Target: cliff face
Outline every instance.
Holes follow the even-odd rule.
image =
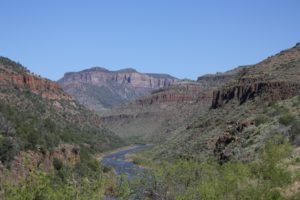
[[[177,79],[169,75],[157,74],[142,74],[133,69],[125,69],[117,71],[111,71],[97,67],[79,72],[66,73],[64,77],[60,80],[58,82],[66,92],[75,97],[79,102],[92,110],[101,111],[106,108],[109,108],[148,94],[153,90],[169,86],[175,83]]]
[[[240,70],[231,81],[217,89],[213,93],[212,108],[217,108],[235,99],[240,105],[248,100],[257,98],[271,102],[286,99],[300,94],[300,84],[299,80],[300,74],[300,46],[298,43],[295,47],[281,52],[280,53],[270,57],[256,65],[248,66]]]
[[[267,102],[272,102],[289,98],[300,94],[300,84],[291,82],[254,82],[256,83],[237,85],[226,89],[218,90],[214,91],[213,93],[212,108],[217,108],[222,106],[230,101],[235,100],[240,104],[244,103],[248,100],[253,99],[260,97],[264,100],[269,101]]]
[[[179,84],[175,84],[170,87],[163,89],[157,90],[152,92],[152,94],[138,99],[134,102],[138,105],[149,105],[153,104],[184,103],[196,103],[205,93],[202,88],[202,85],[194,83],[178,83]]]
[[[5,65],[5,64],[1,63],[0,66],[0,86],[3,88],[13,88],[21,90],[25,90],[27,89],[34,93],[39,94],[43,97],[50,100],[58,100],[62,99],[67,100],[72,100],[73,98],[62,91],[62,90],[58,84],[49,80],[41,78],[29,73],[28,71],[15,71]]]

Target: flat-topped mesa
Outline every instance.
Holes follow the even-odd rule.
[[[117,84],[126,85],[137,88],[144,88],[155,89],[168,86],[176,82],[178,79],[169,75],[155,74],[143,74],[138,72],[134,69],[130,68],[123,69],[116,71],[110,71],[104,68],[95,67],[90,69],[89,69],[78,72],[70,72],[65,74],[63,78],[58,81],[63,86],[67,86],[68,84],[81,83],[90,84],[94,85],[101,86],[109,84]]]
[[[96,67],[78,72],[66,73],[64,77],[58,81],[62,88],[69,94],[75,97],[77,101],[89,108],[89,109],[100,112],[107,109],[127,102],[149,94],[154,90],[170,86],[178,81],[178,79],[169,75],[159,74],[145,74],[138,72],[134,69],[130,68],[123,69],[116,71],[112,71],[97,67]]]

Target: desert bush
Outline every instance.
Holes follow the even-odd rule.
[[[283,125],[287,126],[294,122],[295,120],[296,119],[294,115],[290,113],[286,113],[282,115],[279,119],[279,123],[281,123]]]
[[[11,138],[7,137],[3,137],[5,138],[0,139],[0,161],[6,165],[8,165],[11,160],[13,160],[14,157],[17,153],[17,149],[13,142]]]
[[[47,174],[37,170],[33,170],[26,179],[21,180],[18,185],[14,185],[8,182],[5,185],[3,193],[0,194],[2,199],[11,200],[19,200],[23,199],[34,200],[48,200],[57,199],[72,200],[76,199],[85,200],[103,199],[104,193],[104,186],[105,180],[101,179],[95,173],[95,178],[77,177],[72,176],[72,172],[67,172],[63,174],[66,176],[64,179],[59,178],[57,173]]]
[[[290,133],[289,131],[290,135],[290,138],[292,143],[298,146],[300,145],[300,120],[296,120],[298,121],[294,121],[291,126]]]
[[[278,165],[282,159],[287,157],[290,153],[290,144],[282,137],[277,135],[269,141],[268,141],[260,155],[259,160],[245,163],[234,161],[230,161],[221,165],[213,160],[202,161],[190,160],[184,160],[180,159],[175,161],[167,162],[153,163],[150,170],[145,177],[140,179],[134,188],[135,194],[139,195],[139,199],[180,199],[178,200],[188,199],[259,199],[263,200],[268,199],[285,199],[276,188],[284,186],[289,184],[291,180],[291,174],[282,166]]]
[[[125,175],[121,175],[119,179],[119,185],[117,189],[118,191],[118,197],[123,200],[128,200],[131,194],[130,184],[127,176]]]
[[[257,126],[258,126],[267,122],[269,119],[266,115],[261,114],[257,116],[256,116],[255,120],[254,118],[255,124]]]
[[[102,168],[103,173],[107,173],[113,170],[113,168],[112,167],[104,166],[103,165],[103,170]]]
[[[288,108],[287,108],[284,106],[278,104],[274,104],[270,106],[272,107],[271,108],[268,114],[273,117],[279,115],[286,113],[290,112],[289,111]]]
[[[63,166],[63,164],[61,160],[57,158],[54,158],[52,163],[54,168],[54,169],[59,170],[61,170]]]

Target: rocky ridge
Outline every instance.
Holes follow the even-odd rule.
[[[51,100],[58,100],[62,99],[67,100],[74,100],[71,96],[64,93],[58,84],[54,82],[47,79],[42,78],[38,76],[34,75],[24,68],[16,68],[16,69],[9,67],[11,64],[19,66],[18,64],[11,61],[6,58],[2,57],[0,59],[0,86],[4,88],[17,88],[20,90],[30,89],[29,90],[34,93],[39,94],[44,98]]]
[[[222,163],[232,159],[243,160],[248,161],[255,158],[257,151],[263,147],[265,141],[277,133],[283,135],[288,138],[288,134],[290,126],[296,126],[299,113],[300,77],[300,44],[268,58],[257,64],[240,67],[235,69],[233,74],[228,73],[212,75],[206,75],[197,81],[211,83],[212,95],[210,109],[203,109],[195,118],[191,118],[191,120],[187,126],[176,129],[173,136],[157,148],[157,156],[190,158],[208,155],[213,156]],[[287,123],[280,120],[287,118]],[[224,83],[218,83],[221,79]],[[295,139],[290,138],[291,141]]]
[[[77,72],[66,73],[64,77],[58,81],[58,82],[65,91],[76,98],[78,102],[95,111],[100,111],[129,101],[148,94],[152,91],[161,88],[169,86],[175,83],[178,79],[169,75],[159,74],[142,74],[131,68],[114,71],[110,71],[106,69],[97,67]]]
[[[298,44],[290,49],[285,50],[255,65],[245,67],[238,71],[234,79],[218,89],[213,94],[212,108],[217,108],[235,99],[240,104],[244,103],[248,100],[260,97],[264,100],[272,102],[289,98],[300,94],[300,85],[299,81],[300,73],[300,45]]]

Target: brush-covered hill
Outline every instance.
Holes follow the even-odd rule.
[[[62,88],[69,94],[75,97],[77,101],[91,110],[99,112],[120,104],[130,101],[142,96],[150,94],[154,90],[168,86],[176,82],[177,78],[171,76],[166,74],[146,74],[140,73],[133,69],[129,68],[116,71],[110,71],[104,68],[98,67],[93,68],[77,72],[70,72],[65,74],[63,78],[58,81]]]
[[[161,126],[155,130],[165,136],[150,150],[131,157],[134,163],[144,166],[150,172],[133,188],[139,199],[261,199],[284,199],[295,200],[300,198],[300,81],[300,44],[296,45],[257,64],[240,67],[228,72],[199,77],[197,91],[199,95],[190,107],[187,102],[178,101],[174,104],[167,104],[175,110],[164,119],[172,119],[166,126],[173,125],[173,129],[167,136],[163,130],[168,128]],[[167,91],[171,89],[166,89],[139,101],[152,105],[161,106],[171,97],[179,94],[178,90],[171,90],[176,93],[169,96]],[[181,110],[176,107],[179,103],[187,107],[193,115],[185,116],[186,110]],[[140,117],[129,119],[127,123],[132,123]],[[183,123],[172,122],[177,118],[181,118]],[[161,111],[156,111],[157,113],[165,111],[165,107],[161,107]],[[158,120],[152,124],[160,124]],[[146,116],[143,122],[147,124]],[[141,127],[146,126],[140,122]],[[121,126],[126,127],[125,123]]]
[[[77,103],[74,99],[63,91],[58,84],[49,80],[33,74],[20,64],[4,57],[0,57],[0,168],[9,167],[13,170],[16,170],[15,175],[19,175],[26,169],[21,166],[24,152],[32,152],[31,159],[34,164],[48,162],[45,168],[53,168],[51,161],[55,158],[54,154],[60,155],[62,160],[67,162],[67,157],[63,157],[63,151],[75,151],[79,152],[82,147],[90,152],[98,152],[118,147],[123,144],[122,140],[112,132],[102,127],[100,117]],[[69,150],[67,147],[74,148]],[[0,170],[0,174],[4,171]]]
[[[300,83],[300,45],[298,44],[292,48],[288,49],[268,58],[257,64],[238,68],[234,70],[234,74],[226,73],[227,77],[225,83],[213,89],[211,103],[209,109],[204,110],[182,130],[175,134],[174,137],[170,138],[158,148],[159,156],[199,157],[208,155],[217,157],[221,162],[232,159],[243,160],[250,160],[254,158],[257,151],[264,146],[265,142],[273,135],[278,133],[290,139],[293,144],[299,145],[299,135],[291,132],[294,129],[299,129],[300,117],[299,107]],[[203,81],[213,76],[204,76],[197,81]]]

